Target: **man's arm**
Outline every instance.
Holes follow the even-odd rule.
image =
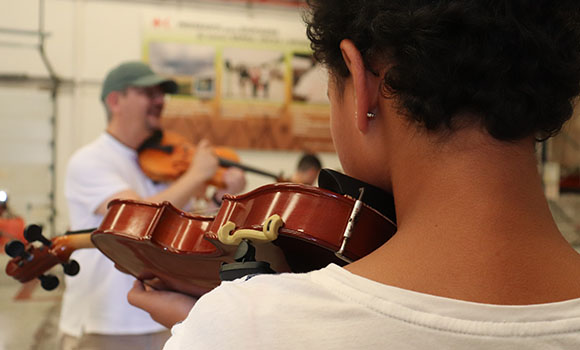
[[[107,204],[112,200],[118,198],[126,199],[143,200],[158,203],[164,201],[168,201],[177,207],[181,208],[187,204],[194,194],[200,192],[206,186],[206,182],[215,174],[218,164],[218,162],[208,142],[203,139],[198,145],[193,159],[188,169],[180,178],[175,181],[166,189],[152,196],[144,198],[140,197],[134,190],[130,189],[118,192],[109,197],[100,204],[94,212],[103,216],[107,211]]]

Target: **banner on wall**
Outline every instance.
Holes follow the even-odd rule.
[[[241,15],[237,18],[229,14],[226,21],[201,15],[199,19],[151,16],[146,18],[143,33],[143,57],[157,73],[174,78],[179,86],[179,91],[167,101],[164,113],[164,127],[180,132],[194,142],[207,137],[213,144],[245,149],[298,150],[314,152],[334,151],[329,126],[329,105],[327,95],[327,75],[312,57],[303,23],[266,23]]]

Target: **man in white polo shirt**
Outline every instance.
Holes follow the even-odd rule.
[[[139,199],[154,202],[169,201],[177,207],[183,207],[190,202],[195,193],[202,191],[217,169],[218,162],[208,142],[203,140],[197,146],[195,155],[188,170],[179,178],[170,184],[153,182],[141,171],[137,158],[137,148],[160,127],[165,94],[176,92],[177,86],[174,81],[157,75],[146,65],[140,62],[126,62],[110,71],[103,84],[101,98],[106,108],[108,121],[106,131],[91,143],[78,150],[71,158],[66,172],[65,193],[69,208],[71,231],[99,226],[105,212],[107,203],[114,198]],[[114,264],[96,249],[85,249],[74,253],[72,257],[80,263],[81,271],[77,276],[67,277],[59,325],[62,349],[160,349],[169,335],[166,328],[152,320],[148,314],[128,304],[126,296],[134,280],[132,276],[121,273],[114,268]],[[245,184],[243,172],[234,169],[231,184],[234,191],[240,191]]]

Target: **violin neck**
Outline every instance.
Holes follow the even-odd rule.
[[[55,237],[52,241],[52,248],[61,260],[67,260],[74,251],[78,249],[91,248],[95,248],[90,238],[92,233],[84,233],[82,234],[78,234],[66,235]]]
[[[224,167],[236,167],[243,170],[254,173],[262,175],[273,178],[277,181],[281,177],[272,173],[241,164],[237,162],[222,158],[218,157],[219,166]]]

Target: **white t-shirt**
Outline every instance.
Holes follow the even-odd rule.
[[[218,349],[265,349],[269,350],[288,349],[463,349],[475,350],[484,349],[580,349],[580,299],[554,303],[525,306],[502,306],[461,301],[414,292],[378,283],[350,273],[336,265],[330,265],[324,269],[304,274],[261,275],[224,283],[200,299],[184,322],[173,327],[172,335],[163,350]]]
[[[62,332],[74,336],[79,336],[83,333],[114,334],[142,334],[160,331],[166,329],[150,318],[149,314],[127,303],[127,294],[135,278],[117,271],[112,262],[96,249],[83,249],[74,252],[71,257],[80,264],[80,273],[74,277],[65,276],[66,287],[63,297],[59,327]],[[72,157],[68,165],[65,183],[65,193],[68,203],[71,230],[96,228],[100,223],[103,217],[94,213],[98,206],[117,192],[131,189],[143,197],[151,196],[164,189],[166,185],[154,183],[143,174],[138,165],[136,151],[124,145],[108,134],[104,133],[94,141],[77,151]]]

